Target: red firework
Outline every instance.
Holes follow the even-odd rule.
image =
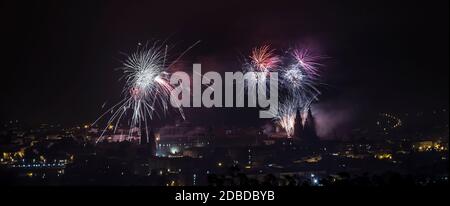
[[[273,70],[277,67],[280,62],[280,58],[276,55],[274,54],[274,50],[269,47],[271,46],[267,45],[262,46],[254,48],[252,51],[252,55],[250,57],[252,61],[253,65],[255,65],[257,70],[262,72],[266,72],[272,70]]]

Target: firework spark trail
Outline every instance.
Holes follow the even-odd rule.
[[[303,102],[301,110],[301,117],[302,121],[301,123],[303,127],[304,127],[307,121],[308,117],[308,113],[314,100],[317,100],[317,96],[320,94],[316,94],[316,96],[312,96],[308,98],[310,99],[304,99]]]
[[[288,138],[292,138],[294,134],[297,112],[299,105],[299,104],[298,100],[294,99],[290,99],[290,100],[283,103],[283,104],[279,105],[278,114],[275,118],[275,119],[280,126],[285,130]]]
[[[316,98],[316,96],[307,98],[306,96],[293,95],[286,98],[281,102],[276,113],[275,111],[269,111],[275,116],[274,121],[282,127],[286,132],[287,138],[293,138],[295,130],[295,124],[297,118],[301,118],[302,122],[301,123],[304,127],[307,120],[307,116],[310,109],[311,105]],[[298,117],[298,112],[302,116]]]
[[[171,92],[174,88],[170,83],[168,69],[173,65],[189,50],[199,43],[198,41],[186,50],[171,63],[167,64],[167,60],[168,46],[159,45],[156,41],[152,46],[145,45],[141,49],[140,44],[135,53],[128,55],[122,63],[122,68],[126,82],[123,91],[125,98],[115,105],[99,117],[93,124],[95,124],[104,116],[111,111],[112,114],[107,125],[100,136],[96,141],[96,143],[102,140],[107,129],[113,125],[114,130],[113,133],[115,133],[122,119],[128,115],[128,111],[131,111],[131,118],[127,121],[130,126],[129,137],[133,131],[133,128],[145,126],[145,130],[148,131],[147,124],[148,119],[153,119],[154,114],[161,116],[158,112],[157,108],[161,108],[162,115],[165,115],[169,108],[168,103],[171,97]],[[178,110],[183,119],[185,118],[181,105],[177,105]]]

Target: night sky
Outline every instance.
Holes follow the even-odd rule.
[[[449,22],[448,1],[366,1],[299,1],[226,1],[219,3],[212,1],[122,1],[34,1],[11,1],[0,3],[2,68],[1,82],[2,104],[0,111],[1,121],[16,119],[30,124],[49,123],[75,124],[94,121],[101,113],[101,105],[105,102],[110,106],[120,99],[123,82],[118,80],[122,73],[114,69],[120,66],[121,52],[131,52],[135,50],[137,43],[155,40],[166,40],[173,47],[172,52],[179,53],[198,40],[203,41],[188,53],[184,60],[187,66],[193,63],[202,63],[205,70],[238,71],[242,57],[247,55],[252,47],[267,43],[281,50],[293,45],[309,45],[325,56],[323,72],[326,85],[320,102],[316,104],[316,112],[331,116],[358,115],[382,111],[410,111],[448,107],[449,65]],[[248,121],[240,115],[236,116],[227,112],[226,116],[210,115],[212,119],[221,120],[225,119],[237,123]],[[200,111],[190,111],[191,115],[198,118]]]

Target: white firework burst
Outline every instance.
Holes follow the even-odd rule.
[[[94,124],[108,113],[112,114],[107,123],[107,125],[100,136],[95,142],[101,141],[107,129],[113,129],[114,134],[121,121],[125,118],[131,128],[145,128],[148,132],[147,124],[148,120],[153,118],[155,114],[160,116],[165,115],[168,110],[171,96],[171,92],[174,88],[170,83],[168,69],[186,52],[199,42],[197,42],[180,55],[177,59],[169,64],[167,64],[167,53],[168,47],[155,43],[150,46],[147,45],[142,47],[139,45],[136,51],[130,55],[127,55],[122,64],[123,77],[126,81],[124,89],[124,98],[118,103],[112,107],[97,119]],[[181,105],[177,105],[178,110],[183,119],[185,118]],[[133,130],[129,129],[130,135]],[[161,115],[157,111],[161,111]]]

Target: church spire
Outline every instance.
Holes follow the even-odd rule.
[[[311,108],[308,108],[308,112],[307,113],[306,118],[305,122],[306,121],[304,126],[309,128],[313,130],[315,133],[315,122],[314,118],[312,114]]]
[[[302,121],[303,123],[303,118],[302,113],[299,108],[298,110],[297,108],[296,114],[296,118],[294,128],[294,138],[300,138],[303,128]]]

